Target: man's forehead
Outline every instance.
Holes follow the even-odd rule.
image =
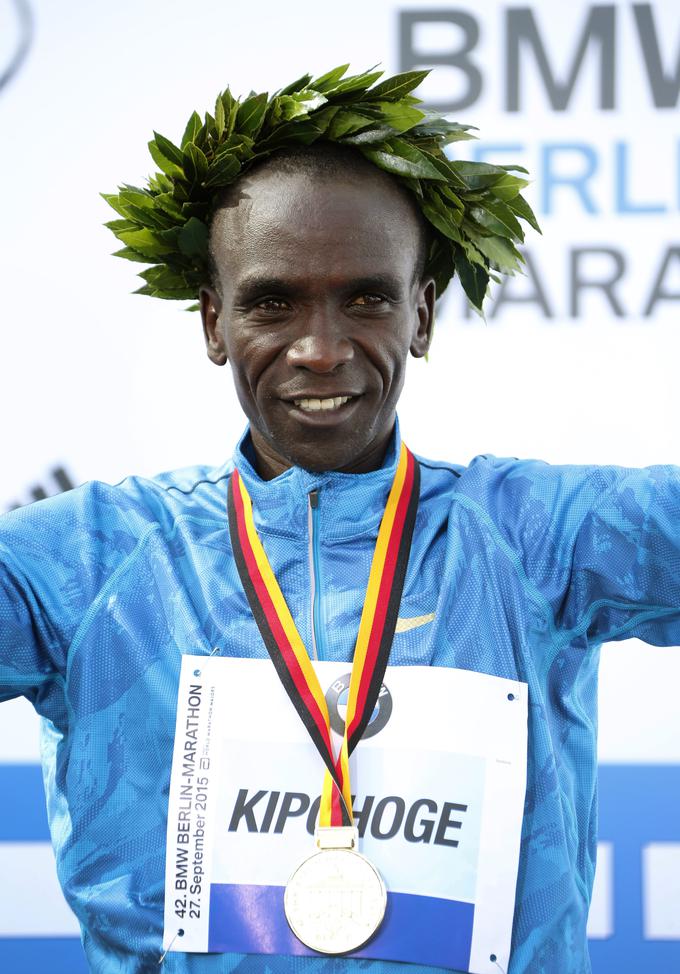
[[[245,181],[236,198],[216,214],[213,226],[212,243],[218,261],[228,263],[233,270],[239,269],[243,276],[288,276],[295,273],[295,258],[320,267],[341,262],[349,276],[389,274],[412,262],[419,237],[419,227],[408,205],[397,190],[379,180],[374,181],[317,179],[304,178],[299,174],[274,174],[274,178]]]
[[[284,231],[291,226],[303,225],[311,230],[326,231],[330,219],[342,224],[350,221],[373,226],[378,212],[384,220],[393,215],[402,222],[406,216],[411,216],[411,210],[398,188],[382,177],[365,179],[351,178],[334,179],[323,176],[311,176],[301,173],[279,173],[275,171],[253,179],[243,180],[238,191],[225,207],[220,208],[215,218],[217,223],[236,229],[241,226],[252,232],[260,227]]]

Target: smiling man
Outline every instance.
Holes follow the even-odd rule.
[[[553,467],[539,462],[478,456],[470,465],[416,458],[401,441],[395,413],[408,357],[427,353],[436,297],[456,272],[472,303],[481,306],[489,276],[516,268],[519,218],[534,222],[517,178],[500,168],[449,161],[442,147],[466,131],[418,109],[411,93],[422,72],[379,82],[376,73],[347,79],[343,67],[314,80],[306,76],[273,97],[220,95],[213,115],[191,117],[180,148],[157,135],[150,149],[160,169],[144,190],[126,187],[109,199],[121,217],[110,226],[125,245],[121,255],[145,263],[143,294],[199,301],[208,355],[218,365],[229,363],[248,425],[231,461],[112,485],[95,483],[7,515],[0,522],[0,698],[27,696],[41,715],[48,810],[61,887],[80,921],[88,964],[98,974],[138,974],[162,968],[173,974],[305,974],[445,969],[476,974],[585,974],[589,969],[585,931],[596,852],[596,682],[599,644],[633,635],[655,644],[680,644],[680,473],[677,468]]]
[[[432,277],[423,275],[429,233],[415,205],[403,188],[351,149],[324,145],[307,150],[281,153],[238,182],[238,196],[232,192],[213,215],[211,240],[216,286],[201,289],[201,305],[209,357],[218,365],[230,363],[241,406],[248,419],[259,473],[269,480],[294,464],[307,469],[361,473],[381,466],[393,428],[408,355],[423,357],[430,342],[436,291]]]

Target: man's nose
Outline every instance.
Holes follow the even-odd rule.
[[[290,345],[287,354],[288,363],[299,368],[304,368],[320,374],[333,372],[340,366],[348,363],[353,359],[354,353],[353,345],[344,332],[341,325],[327,316],[322,314],[309,317],[305,323],[304,329],[297,339]]]

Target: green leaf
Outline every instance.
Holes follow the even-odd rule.
[[[348,63],[332,69],[318,78],[309,82],[309,87],[316,91],[324,93],[338,83],[345,74],[350,65]]]
[[[182,220],[182,212],[181,207],[174,197],[172,193],[161,193],[154,198],[157,205],[172,217],[173,217],[177,220]]]
[[[154,197],[150,194],[142,190],[135,187],[127,186],[121,189],[120,195],[120,199],[126,207],[130,204],[136,205],[142,208],[153,210],[154,206]]]
[[[328,105],[315,112],[310,120],[317,130],[320,136],[327,134],[332,123],[336,116],[342,110],[340,105]]]
[[[502,177],[498,182],[494,183],[491,190],[493,195],[504,202],[507,202],[515,197],[529,184],[529,180],[519,178],[508,174]]]
[[[165,255],[172,252],[172,247],[165,244],[159,239],[158,235],[147,228],[143,228],[130,231],[123,231],[116,234],[122,242],[143,256],[154,258],[161,258]]]
[[[184,170],[189,181],[195,185],[201,183],[207,174],[208,168],[208,161],[205,155],[200,148],[193,143],[188,143],[184,150]]]
[[[137,223],[127,219],[119,219],[106,222],[104,225],[114,233],[117,237],[121,231],[130,230],[134,230],[138,227]]]
[[[449,214],[444,213],[433,205],[429,203],[424,203],[422,207],[423,214],[433,226],[447,237],[462,245],[462,237],[459,229]]]
[[[162,172],[158,172],[150,176],[148,182],[149,189],[152,193],[154,195],[172,192],[174,185],[174,180]]]
[[[202,126],[201,116],[194,110],[186,126],[181,142],[181,147],[183,150],[189,142],[194,142],[197,134]]]
[[[169,267],[162,265],[157,265],[140,272],[138,276],[155,288],[166,290],[173,290],[190,287],[190,284],[181,273]]]
[[[481,311],[488,284],[489,275],[487,271],[479,265],[470,262],[461,248],[456,248],[455,257],[455,267],[465,293],[472,305]]]
[[[515,214],[523,219],[534,229],[540,234],[542,233],[541,229],[531,207],[521,195],[509,200],[507,205]]]
[[[344,109],[340,109],[333,119],[327,133],[329,140],[338,141],[349,134],[357,132],[373,125],[373,119],[359,113]]]
[[[228,87],[220,97],[222,108],[224,115],[224,122],[222,130],[219,134],[219,138],[229,138],[233,133],[239,108],[239,102],[234,97]],[[215,120],[216,128],[219,129],[217,117],[218,108],[216,104]]]
[[[178,257],[180,261],[184,260],[181,254],[177,253],[179,249],[179,237],[183,227],[179,226],[174,226],[166,230],[162,230],[156,231],[155,236],[160,243],[170,251],[171,256],[166,259],[166,262],[174,262]]]
[[[521,269],[524,259],[520,252],[515,248],[512,242],[502,237],[484,237],[480,235],[475,241],[475,246],[499,269],[506,274],[512,275]]]
[[[361,92],[366,90],[383,75],[383,71],[372,71],[364,74],[348,77],[341,81],[333,88],[327,90],[323,93],[330,99],[334,99]]]
[[[241,164],[235,154],[231,153],[220,156],[208,169],[206,177],[204,180],[203,185],[207,188],[217,187],[227,185],[233,181],[239,173],[241,169]]]
[[[235,128],[241,134],[253,137],[257,134],[262,124],[267,105],[267,93],[262,93],[247,98],[240,106],[237,113]]]
[[[211,165],[219,159],[226,155],[232,155],[240,160],[249,159],[252,155],[253,140],[249,137],[235,132],[218,147],[210,164]]]
[[[266,139],[258,144],[256,156],[267,154],[276,148],[290,144],[311,144],[319,138],[319,130],[312,120],[303,120],[305,121],[289,122],[280,126]]]
[[[501,179],[507,172],[501,167],[484,163],[455,160],[449,162],[451,168],[466,184],[472,191],[488,188]]]
[[[181,253],[190,258],[198,258],[202,260],[206,258],[208,251],[208,228],[205,223],[195,217],[191,217],[187,222],[180,232],[178,240]]]
[[[444,292],[454,274],[455,268],[450,244],[443,245],[439,240],[435,240],[425,266],[425,274],[432,275],[435,281],[436,295],[439,296]]]
[[[173,163],[181,169],[183,165],[183,158],[182,151],[165,137],[154,131],[154,137],[157,148],[164,158]]]
[[[477,137],[470,132],[475,126],[461,124],[449,121],[433,113],[427,113],[424,121],[418,125],[411,131],[411,136],[419,138],[434,138],[440,146],[446,145],[457,141],[477,139]]]
[[[380,118],[386,122],[397,132],[404,132],[417,126],[422,120],[424,116],[423,112],[413,107],[387,101],[381,101],[377,103],[377,107],[380,113]]]
[[[134,261],[149,264],[149,259],[136,251],[129,247],[125,247],[115,252],[112,255]]]
[[[123,218],[127,219],[127,212],[123,203],[118,194],[114,194],[100,193],[101,197]]]
[[[225,128],[226,119],[225,110],[221,95],[217,97],[215,105],[215,124],[218,138],[221,138]]]
[[[434,168],[436,168],[449,185],[452,183],[461,191],[467,188],[465,183],[453,168],[452,162],[442,154],[440,149],[438,152],[433,153],[423,148],[420,150]]]
[[[420,180],[407,177],[402,177],[402,182],[413,194],[417,196],[419,200],[423,200],[424,194]]]
[[[166,299],[177,300],[191,300],[196,298],[198,287],[192,287],[180,288],[169,290],[164,290],[156,288],[150,284],[146,284],[133,293]]]
[[[128,204],[128,211],[131,219],[136,220],[139,225],[154,229],[164,230],[170,228],[174,222],[161,208],[151,209],[139,207],[133,204]]]
[[[529,175],[529,171],[525,167],[515,164],[509,164],[498,167],[510,172],[514,171],[521,172],[524,174]]]
[[[519,223],[509,207],[502,203],[489,201],[470,208],[470,216],[483,227],[492,233],[512,239],[524,240],[524,233]]]
[[[460,198],[446,185],[440,185],[438,188],[439,193],[443,195],[449,203],[453,204],[453,207],[458,211],[461,216],[464,213],[465,207]]]
[[[388,125],[375,128],[372,127],[338,140],[342,144],[358,146],[365,145],[383,143],[396,133],[394,129]]]
[[[403,72],[385,80],[370,91],[371,99],[379,98],[394,101],[408,94],[413,90],[420,85],[430,72],[430,69],[424,70]]]
[[[278,117],[283,121],[289,121],[297,117],[306,115],[318,108],[322,107],[327,101],[326,97],[320,93],[307,90],[294,94],[279,97],[279,113]]]
[[[446,178],[421,151],[402,139],[394,139],[384,144],[387,150],[362,148],[361,152],[382,169],[396,174],[439,181],[444,181]]]
[[[463,236],[461,245],[470,263],[480,265],[488,272],[488,260],[476,246],[477,241],[481,239],[481,235],[474,235],[474,241],[469,236]]]
[[[194,200],[190,202],[182,204],[183,223],[185,223],[190,217],[195,216],[201,220],[207,213],[209,208],[209,201],[205,200],[201,201]],[[176,229],[181,229],[181,227]]]
[[[281,95],[285,96],[295,92],[298,92],[306,88],[312,80],[312,74],[305,74],[279,91],[277,95],[281,96]]]
[[[160,150],[154,141],[149,141],[148,148],[152,159],[162,172],[173,178],[183,178],[184,174],[183,169],[168,159]]]

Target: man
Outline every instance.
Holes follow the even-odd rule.
[[[351,148],[328,148],[322,139],[318,148],[272,152],[216,194],[210,220],[211,281],[204,278],[199,293],[208,356],[218,366],[229,362],[249,426],[233,458],[220,469],[197,468],[111,486],[95,483],[4,517],[0,531],[0,692],[4,698],[25,694],[43,717],[43,748],[50,823],[62,887],[82,925],[84,946],[92,971],[129,973],[156,970],[160,960],[170,972],[285,971],[370,967],[381,974],[396,970],[388,957],[362,961],[258,952],[187,953],[162,950],[168,792],[182,656],[268,659],[238,560],[238,535],[227,525],[228,494],[237,480],[252,501],[254,526],[303,642],[315,659],[350,663],[364,603],[376,536],[402,455],[396,413],[408,355],[424,356],[431,338],[436,290],[431,264],[433,231],[403,184]],[[658,645],[680,643],[680,475],[677,469],[551,468],[543,463],[478,457],[469,467],[420,459],[417,512],[398,616],[417,625],[399,627],[391,646],[391,667],[422,665],[528,684],[529,741],[511,953],[490,953],[476,969],[581,974],[589,970],[584,930],[594,869],[596,812],[595,697],[598,646],[606,640],[636,636]],[[423,927],[423,955],[434,930]]]

